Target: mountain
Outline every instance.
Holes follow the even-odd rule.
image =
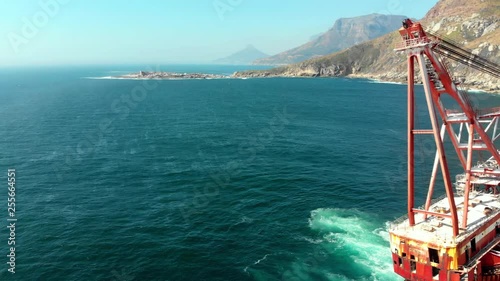
[[[332,53],[381,36],[386,34],[399,28],[405,16],[395,15],[370,14],[369,15],[351,18],[342,18],[337,20],[332,27],[326,32],[313,37],[311,41],[303,45],[267,58],[256,60],[254,64],[272,65],[293,63],[320,56]]]
[[[313,41],[317,39],[323,35],[324,33],[323,31],[322,33],[318,33],[311,36],[310,35],[309,41]]]
[[[364,77],[390,81],[405,82],[407,73],[406,68],[406,56],[393,51],[394,47],[402,40],[397,31],[375,39],[332,54],[298,63],[265,71],[256,72],[236,73],[236,76],[325,76],[329,77],[338,76],[347,76]],[[500,1],[496,0],[439,0],[437,4],[428,12],[424,18],[420,21],[427,30],[435,34],[439,34],[456,42],[464,48],[471,50],[475,53],[495,63],[500,63]],[[452,61],[449,62],[454,75],[465,77],[465,86],[492,91],[500,91],[500,80],[476,71]]]
[[[267,57],[270,56],[266,54],[257,49],[252,45],[248,45],[246,48],[231,55],[224,58],[218,59],[214,61],[214,63],[219,64],[239,64],[241,65],[250,64],[254,61],[261,58]]]

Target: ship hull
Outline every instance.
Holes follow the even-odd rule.
[[[474,281],[478,280],[487,281],[500,281],[500,212],[490,217],[473,231],[465,232],[457,239],[427,239],[435,234],[427,236],[421,235],[420,239],[414,235],[405,235],[400,231],[390,231],[390,237],[394,272],[407,280],[430,281],[434,280],[445,281]]]

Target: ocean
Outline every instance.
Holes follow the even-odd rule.
[[[406,212],[406,86],[361,79],[331,78],[288,78],[183,80],[115,80],[108,77],[149,69],[144,66],[0,68],[0,176],[4,191],[0,192],[1,217],[0,240],[0,280],[291,280],[402,280],[393,273],[388,238],[388,223]],[[249,66],[170,65],[150,68],[155,70],[228,74]],[[432,143],[422,141],[421,147],[428,159],[420,162],[423,172],[430,170],[433,159]],[[479,104],[500,105],[500,97],[476,92],[473,97]],[[9,195],[8,169],[15,169],[15,194]],[[421,87],[417,87],[420,119],[426,118]],[[7,206],[9,198],[15,197],[15,215]],[[15,274],[10,270],[13,245],[15,249]],[[425,186],[416,193],[421,196],[426,193]],[[10,227],[12,218],[16,219],[14,232]]]

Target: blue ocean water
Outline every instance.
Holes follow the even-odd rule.
[[[137,66],[118,67],[28,68],[0,69],[0,154],[0,181],[5,190],[0,193],[1,216],[0,239],[0,280],[347,280],[400,280],[392,271],[386,223],[404,214],[406,207],[406,86],[359,79],[298,79],[128,80],[94,79],[147,69]],[[8,168],[16,168],[16,274],[8,273],[7,172]],[[228,74],[249,66],[160,66],[163,71],[219,73]],[[500,104],[500,98],[491,95],[475,94],[476,102],[484,104]],[[420,94],[418,109],[425,121],[423,98]],[[424,170],[432,166],[432,159],[421,163]],[[421,142],[425,152],[428,144]]]

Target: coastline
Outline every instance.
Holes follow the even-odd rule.
[[[220,74],[193,73],[189,73],[167,72],[152,72],[140,71],[137,73],[132,73],[114,77],[116,78],[127,79],[138,79],[143,80],[156,79],[160,80],[167,79],[214,79],[229,78],[229,76]]]
[[[336,78],[359,79],[366,79],[376,83],[406,85],[407,83],[401,79],[386,79],[377,75],[361,74],[336,75],[334,76],[330,75],[324,76],[306,73],[302,73],[299,75],[288,73],[275,74],[268,71],[238,71],[230,75],[217,74],[197,73],[160,72],[150,72],[140,71],[137,73],[133,73],[117,76],[89,77],[84,77],[85,79],[108,80],[201,80],[224,79],[243,79],[241,80],[256,78],[260,79],[265,78]],[[500,91],[496,90],[487,89],[479,87],[466,87],[469,92],[477,93],[500,94]]]
[[[355,78],[359,78],[368,79],[378,83],[392,84],[407,85],[406,81],[404,81],[393,79],[384,79],[380,77],[372,75],[360,74],[351,74],[346,77]],[[462,88],[468,92],[477,93],[492,94],[496,94],[500,95],[500,91],[498,90],[494,90],[482,88],[475,88],[471,86],[463,86]],[[420,82],[417,84],[421,84]]]

